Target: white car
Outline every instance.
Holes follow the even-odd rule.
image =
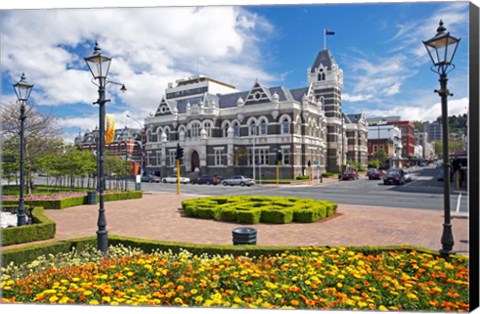
[[[177,183],[177,177],[176,175],[172,175],[170,176],[165,177],[160,180],[164,183]],[[180,183],[190,183],[190,179],[185,177],[180,177]]]
[[[222,183],[225,186],[231,186],[235,185],[246,186],[250,186],[255,185],[255,180],[250,178],[239,175],[235,175],[228,179],[223,180]]]
[[[404,178],[405,182],[411,182],[412,180],[412,178],[410,172],[408,170],[404,170]]]

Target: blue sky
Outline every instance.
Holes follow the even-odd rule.
[[[327,46],[344,73],[343,110],[347,113],[364,112],[367,116],[398,115],[407,120],[433,120],[440,115],[440,97],[432,91],[438,87],[438,76],[430,70],[430,59],[421,41],[434,37],[440,18],[452,34],[462,39],[454,61],[456,68],[449,75],[449,87],[454,96],[449,99],[450,114],[466,113],[468,101],[468,2],[451,2],[412,2],[388,3],[288,5],[213,6],[199,9],[190,7],[120,8],[5,10],[1,11],[1,60],[2,85],[1,104],[9,103],[15,100],[12,86],[24,71],[31,83],[35,84],[31,99],[39,109],[59,116],[59,123],[64,129],[66,139],[71,140],[81,131],[98,126],[98,107],[91,105],[97,98],[97,92],[83,58],[92,53],[94,41],[98,40],[104,52],[112,57],[111,80],[127,84],[128,92],[121,94],[117,85],[109,85],[107,112],[115,114],[118,127],[138,127],[137,123],[126,118],[126,113],[141,121],[157,108],[167,84],[181,78],[199,73],[231,84],[242,90],[249,90],[257,79],[268,87],[281,86],[293,88],[306,86],[307,77],[306,73],[324,44],[323,29],[328,28],[336,33],[327,37]]]

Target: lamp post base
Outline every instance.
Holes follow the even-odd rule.
[[[449,223],[444,223],[443,226],[443,231],[441,241],[442,245],[442,249],[440,251],[441,256],[443,257],[447,257],[451,254],[454,254],[453,248],[454,244],[453,236],[452,231],[452,225]]]
[[[106,230],[99,230],[95,233],[97,233],[97,248],[101,251],[103,252],[104,256],[107,254],[108,246],[108,231]]]

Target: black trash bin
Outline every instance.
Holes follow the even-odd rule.
[[[245,227],[239,227],[241,228],[237,228],[233,229],[232,233],[233,239],[233,245],[256,245],[257,233],[256,229],[255,228]]]
[[[88,191],[87,193],[87,197],[86,204],[95,204],[97,203],[96,192],[97,191]]]

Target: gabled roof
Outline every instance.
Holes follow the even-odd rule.
[[[322,64],[328,69],[326,70],[331,70],[331,66],[336,63],[329,49],[325,50],[320,50],[311,68],[310,72],[312,73],[316,72],[314,70],[320,66],[320,64]]]
[[[358,123],[359,121],[363,116],[363,114],[359,113],[361,114],[349,114],[345,115],[347,119],[351,122],[349,123]]]

